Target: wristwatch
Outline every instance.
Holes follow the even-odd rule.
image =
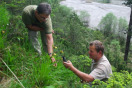
[[[48,53],[49,56],[53,54],[52,53]]]
[[[48,54],[50,57],[51,59],[52,57],[52,53],[48,53]]]

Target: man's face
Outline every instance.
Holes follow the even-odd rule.
[[[50,15],[43,14],[39,14],[40,18],[42,21],[43,23],[49,16]]]
[[[42,14],[38,14],[37,12],[37,17],[40,22],[42,22],[46,21],[46,20],[49,16],[50,15]]]
[[[88,50],[89,56],[89,57],[93,59],[94,60],[98,59],[98,54],[99,54],[96,50],[94,44],[93,46],[89,46],[89,52]]]

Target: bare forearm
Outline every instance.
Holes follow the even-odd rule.
[[[47,41],[47,49],[48,53],[53,53],[53,47],[52,49],[53,42],[53,38],[48,38]]]
[[[85,73],[80,71],[73,66],[69,69],[72,71],[82,80],[86,82],[89,82],[94,80],[95,79],[91,78],[91,76]]]
[[[53,45],[52,41],[48,41],[49,43],[47,45],[48,53],[53,53],[53,50],[52,45]]]
[[[44,29],[34,25],[28,25],[26,26],[29,30],[36,31],[40,31],[44,30]]]

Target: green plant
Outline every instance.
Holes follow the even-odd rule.
[[[89,73],[90,71],[90,69],[89,69],[91,65],[92,60],[87,56],[83,55],[79,55],[81,56],[73,56],[69,58],[72,62],[75,67],[84,72]],[[80,64],[81,64],[81,65],[80,66]]]
[[[51,68],[51,64],[49,56],[45,57],[45,60],[42,61],[41,64],[35,65],[33,63],[33,75],[31,76],[33,76],[35,80],[37,85],[40,87],[45,86],[50,86],[48,85],[52,84],[52,80],[51,73],[52,73]]]
[[[0,49],[3,49],[4,47],[4,41],[2,35],[2,33],[0,33]]]
[[[81,11],[79,17],[84,26],[88,27],[89,26],[90,16],[86,11]]]
[[[9,20],[10,16],[9,13],[3,4],[0,4],[0,49],[3,49],[4,48],[5,36],[7,33],[6,34],[7,25],[9,25]]]
[[[132,76],[130,72],[129,74],[128,71],[123,71],[119,72],[113,72],[113,73],[109,79],[107,79],[109,80],[105,82],[98,80],[94,80],[94,82],[92,82],[92,87],[97,88],[120,88],[118,87],[123,88],[131,88],[131,85],[130,84],[132,80]]]
[[[107,46],[107,51],[106,49],[107,53],[106,51],[105,53],[110,62],[117,70],[118,71],[125,69],[126,69],[126,65],[124,64],[122,63],[124,63],[123,58],[123,53],[121,51],[121,47],[119,43],[120,42],[116,40],[112,40],[110,44],[109,45],[107,44],[106,48]]]
[[[116,16],[112,13],[108,13],[105,17],[104,16],[99,24],[99,27],[102,32],[103,32],[106,37],[108,37],[113,36],[110,34],[115,34],[116,33],[117,25],[117,20]]]
[[[0,31],[5,30],[6,30],[7,25],[9,25],[9,20],[10,16],[9,13],[4,5],[0,5]]]
[[[128,24],[126,20],[127,19],[121,18],[119,18],[118,29],[117,37],[119,41],[121,46],[122,46],[122,51],[126,50],[125,49],[125,44],[126,34],[128,30]]]

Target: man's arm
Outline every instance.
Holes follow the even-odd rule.
[[[53,39],[52,34],[46,34],[47,46],[48,55],[49,53],[52,61],[53,62],[57,61],[55,59],[55,58],[52,57],[53,49],[52,47],[53,43]],[[57,66],[57,64],[54,65]]]
[[[53,53],[53,48],[52,47],[53,43],[53,39],[52,34],[46,34],[47,46],[48,51],[47,49],[48,53]]]
[[[36,31],[43,31],[44,29],[34,25],[26,25],[26,26],[29,30]]]
[[[81,79],[86,82],[90,82],[94,80],[94,78],[92,76],[80,71],[74,67],[70,61],[66,61],[68,62],[64,62],[64,66],[67,68],[68,68],[72,71]]]

